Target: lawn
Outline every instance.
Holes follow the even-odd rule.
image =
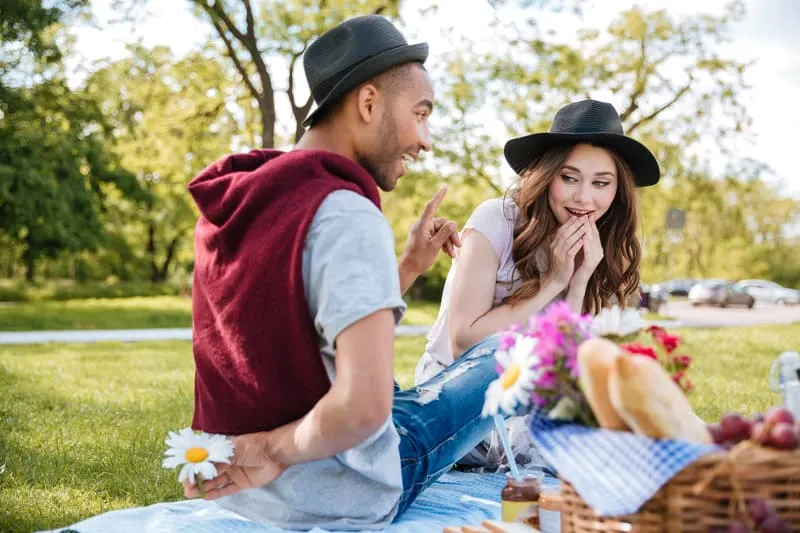
[[[65,345],[0,346],[0,478],[0,531],[14,533],[60,527],[105,511],[181,498],[174,472],[159,468],[166,431],[187,426],[191,418],[193,369],[190,345],[185,342],[162,342],[158,343]],[[692,376],[698,389],[691,399],[705,420],[717,419],[723,412],[734,410],[745,412],[763,411],[779,399],[768,390],[766,377],[772,359],[800,336],[800,325],[706,330],[685,330],[686,351],[696,356]],[[414,367],[424,347],[424,337],[398,338],[396,346],[396,375],[403,386],[411,385]]]
[[[30,331],[53,330],[167,328],[185,328],[191,326],[191,301],[188,297],[174,296],[157,296],[153,297],[119,298],[115,299],[79,299],[63,301],[52,301],[13,303],[0,303],[0,331]],[[414,301],[409,303],[409,308],[402,323],[412,325],[431,325],[435,320],[438,310],[438,303]]]

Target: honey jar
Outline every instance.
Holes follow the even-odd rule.
[[[509,475],[501,494],[501,517],[504,522],[521,522],[538,529],[539,525],[539,499],[541,492],[541,486],[537,477],[533,476],[516,477]]]

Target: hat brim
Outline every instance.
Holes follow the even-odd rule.
[[[605,147],[612,150],[625,160],[633,174],[636,187],[645,187],[655,185],[660,180],[660,171],[658,163],[654,156],[647,147],[632,138],[621,135],[606,133],[551,133],[547,132],[531,134],[509,140],[505,145],[504,149],[505,159],[518,175],[533,163],[539,160],[543,154],[552,148],[565,143],[573,143],[586,142]]]
[[[415,62],[424,63],[428,56],[428,43],[419,43],[411,45],[406,45],[388,50],[364,60],[343,77],[331,90],[325,98],[317,104],[316,109],[303,121],[303,126],[308,127],[315,119],[322,110],[342,97],[350,90],[359,84],[392,68],[407,63]]]

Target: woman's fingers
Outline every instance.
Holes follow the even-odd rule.
[[[575,217],[570,217],[570,219],[557,230],[552,245],[553,250],[563,243],[565,239],[581,228],[581,220]]]
[[[573,247],[575,243],[580,241],[586,237],[587,229],[583,226],[581,226],[568,236],[554,251],[555,257],[566,257],[569,250]]]

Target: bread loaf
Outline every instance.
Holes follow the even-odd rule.
[[[642,356],[621,356],[615,358],[610,371],[608,384],[610,400],[617,413],[636,433],[655,438],[668,438],[697,443],[711,443],[711,436],[704,423],[697,417],[683,392],[657,361]]]
[[[629,426],[617,412],[612,404],[609,395],[609,373],[616,359],[622,352],[619,346],[612,342],[602,338],[589,339],[580,345],[578,352],[579,383],[590,406],[601,427],[614,430],[629,430]]]

